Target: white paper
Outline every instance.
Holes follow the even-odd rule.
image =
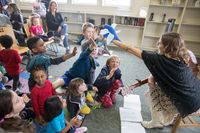
[[[119,109],[121,122],[141,122],[143,120],[141,114],[141,112],[137,110],[130,108],[126,108],[120,107]]]
[[[140,96],[138,95],[130,94],[124,97],[124,108],[131,108],[137,110],[141,112],[141,107]]]
[[[121,122],[121,133],[146,133],[146,132],[143,126],[139,123],[135,123],[125,122]]]

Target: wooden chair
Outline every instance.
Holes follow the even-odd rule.
[[[4,35],[8,35],[12,37],[13,41],[12,49],[13,49],[17,50],[20,55],[21,55],[28,52],[29,51],[28,47],[22,47],[18,45],[17,46],[17,41],[14,34],[13,30],[11,26],[8,26],[4,27],[0,27],[0,36]]]
[[[176,133],[177,129],[180,128],[195,127],[200,127],[200,122],[194,120],[192,117],[199,117],[200,119],[200,112],[195,112],[197,113],[194,113],[190,115],[189,115],[183,119],[184,118],[182,118],[178,115],[176,119],[175,123],[172,127],[171,133]]]
[[[45,43],[45,44],[48,50],[54,53],[55,55],[56,57],[57,55],[58,51],[59,53],[57,45],[54,41],[55,40],[51,40],[46,42]],[[23,23],[25,33],[27,36],[27,38],[30,38],[31,36],[30,29],[29,31],[30,27],[30,24],[29,23],[25,23],[24,25]],[[40,19],[40,22],[42,26],[42,19]],[[27,22],[30,22],[30,20],[27,20]]]

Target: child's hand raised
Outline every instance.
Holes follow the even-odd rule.
[[[112,68],[108,76],[106,76],[107,81],[108,80],[113,77],[113,76],[115,72],[118,68],[116,67],[117,68]]]
[[[72,118],[70,122],[71,125],[73,126],[77,124],[78,120],[76,116]]]
[[[97,45],[95,41],[91,38],[90,38],[89,42],[91,42],[90,46],[89,47],[90,50],[92,51],[97,48]]]

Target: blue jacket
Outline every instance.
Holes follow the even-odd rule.
[[[83,79],[84,80],[86,84],[93,84],[95,75],[95,70],[96,68],[95,63],[93,57],[90,56],[91,51],[92,52],[88,47],[88,49],[81,53],[79,57],[75,62],[71,68],[70,67],[69,74],[72,79],[74,78],[78,78],[78,77]]]
[[[108,76],[110,72],[110,70],[108,66],[104,66],[101,70],[101,71],[95,81],[94,86],[96,86],[98,89],[98,94],[100,97],[104,95],[105,95],[105,94],[108,90],[112,84],[113,82],[114,81],[118,79],[121,81],[121,86],[123,86],[123,83],[121,79],[121,70],[118,68],[115,72],[113,76],[113,77],[108,80],[106,78],[107,74]]]

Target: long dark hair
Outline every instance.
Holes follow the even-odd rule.
[[[24,133],[35,133],[35,129],[33,125],[29,121],[23,120],[18,117],[9,118],[5,118],[6,116],[6,115],[10,114],[13,110],[12,96],[12,92],[9,90],[1,90],[0,93],[0,119],[2,122],[0,123],[0,127],[4,129],[5,131],[18,132],[22,131]]]
[[[52,120],[54,119],[52,118],[54,118],[60,114],[61,114],[62,110],[63,110],[63,106],[61,101],[59,97],[57,96],[53,96],[51,97],[50,97],[45,101],[44,106],[44,111],[43,118],[44,118],[46,122],[48,122]]]

